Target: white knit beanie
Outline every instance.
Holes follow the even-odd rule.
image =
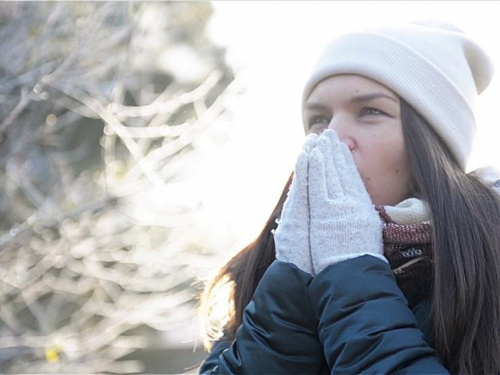
[[[473,111],[475,99],[488,85],[493,75],[494,69],[492,62],[484,50],[455,26],[443,22],[425,21],[394,27],[385,27],[363,30],[346,34],[335,39],[328,45],[307,82],[304,89],[302,102],[303,106],[312,91],[319,82],[330,76],[342,74],[358,74],[377,81],[392,90],[416,109],[444,140],[464,170],[471,152],[475,130],[475,119]]]

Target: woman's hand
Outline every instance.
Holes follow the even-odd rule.
[[[276,258],[281,261],[295,264],[300,269],[313,275],[309,236],[310,232],[310,217],[308,199],[308,180],[309,154],[313,147],[318,136],[315,134],[310,134],[305,141],[301,152],[296,163],[293,180],[286,200],[284,204],[283,209],[279,223],[274,235],[276,254]]]
[[[327,129],[317,139],[314,147],[309,154],[309,198],[310,220],[310,240],[313,270],[316,275],[329,265],[346,260],[368,254],[387,261],[383,255],[382,228],[382,223],[365,188],[349,149],[344,143],[340,142],[334,130]]]

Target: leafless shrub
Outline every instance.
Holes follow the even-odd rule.
[[[148,345],[143,329],[167,330],[192,317],[189,313],[196,293],[193,283],[196,269],[211,264],[198,242],[184,235],[198,208],[177,206],[168,185],[181,177],[200,137],[222,138],[216,121],[225,109],[225,98],[235,92],[235,81],[224,63],[223,54],[205,36],[204,27],[211,14],[210,4],[205,2],[132,3],[110,2],[28,2],[0,4],[0,256],[0,370],[9,373],[54,373],[141,372],[143,367],[139,361],[120,361],[124,356]]]

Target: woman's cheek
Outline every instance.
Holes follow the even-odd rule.
[[[370,173],[365,173],[361,170],[360,170],[358,166],[358,170],[360,174],[360,176],[363,182],[365,187],[371,196],[371,191],[373,187],[372,185],[373,185],[372,177]]]

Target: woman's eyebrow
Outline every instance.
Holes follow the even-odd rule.
[[[305,104],[305,109],[310,110],[327,110],[328,108],[327,106],[322,104],[318,102],[309,102]]]
[[[360,102],[369,101],[375,99],[382,98],[389,99],[397,103],[397,100],[394,98],[388,95],[381,93],[371,93],[373,94],[368,94],[360,96],[355,97],[351,99],[351,102]]]
[[[357,96],[351,99],[351,103],[356,103],[368,101],[381,98],[384,99],[388,99],[395,102],[395,103],[399,103],[398,102],[395,98],[383,93],[370,93],[372,94],[360,95],[362,96]],[[307,110],[327,110],[328,108],[327,106],[322,104],[323,103],[315,102],[308,102],[305,106],[306,111]]]

